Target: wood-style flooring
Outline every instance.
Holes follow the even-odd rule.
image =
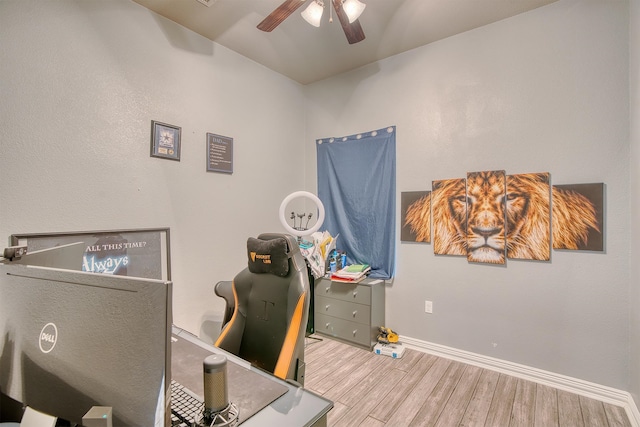
[[[398,360],[318,335],[307,337],[305,353],[306,370],[305,387],[333,401],[335,407],[328,413],[328,427],[358,426],[374,427],[429,426],[483,426],[490,427],[535,426],[545,427],[616,426],[631,427],[630,422],[623,408],[493,371],[409,349]]]

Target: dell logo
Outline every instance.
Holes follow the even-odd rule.
[[[48,353],[52,351],[56,344],[57,340],[58,333],[56,325],[53,323],[47,323],[42,329],[39,336],[39,344],[40,350],[44,353]]]
[[[41,340],[51,344],[55,344],[55,337],[54,335],[43,332],[41,336]]]

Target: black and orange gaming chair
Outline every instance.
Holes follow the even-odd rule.
[[[310,288],[306,263],[293,236],[285,234],[269,234],[260,234],[257,239],[249,238],[247,242],[248,267],[237,274],[232,282],[219,282],[216,286],[216,294],[223,296],[233,294],[233,310],[230,320],[224,325],[215,345],[242,358],[282,379],[296,381],[299,385],[304,385],[304,348],[310,296]],[[232,304],[228,300],[227,309]]]

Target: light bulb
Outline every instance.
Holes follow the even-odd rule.
[[[343,9],[349,20],[349,23],[352,23],[360,17],[366,6],[367,5],[357,0],[345,0],[343,4]]]
[[[301,14],[304,19],[310,24],[316,27],[319,27],[323,12],[324,7],[323,4],[315,0],[313,0],[305,10]]]

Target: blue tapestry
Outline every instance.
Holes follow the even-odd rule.
[[[396,157],[396,128],[394,126],[375,131],[338,138],[327,138],[317,141],[318,196],[323,203],[325,210],[324,228],[333,236],[339,235],[336,248],[346,251],[348,264],[369,264],[371,268],[370,278],[391,279],[395,273]]]

